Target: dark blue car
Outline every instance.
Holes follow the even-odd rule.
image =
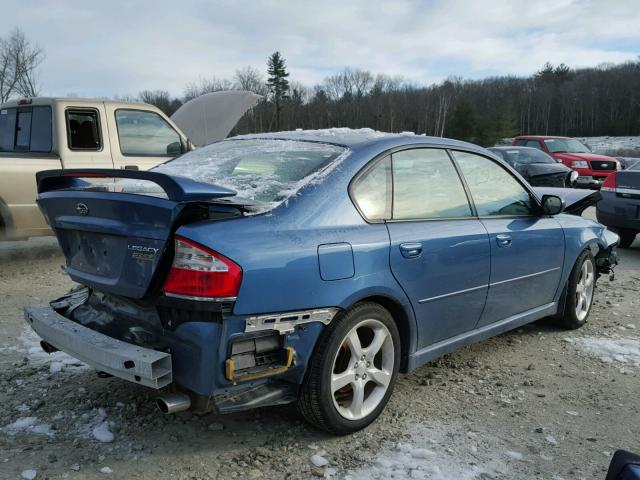
[[[602,200],[598,202],[596,212],[598,221],[615,231],[620,237],[620,248],[630,248],[640,230],[640,161],[623,170],[617,171],[608,176],[601,189]]]
[[[587,321],[598,275],[613,268],[618,237],[597,222],[562,212],[594,192],[557,189],[533,190],[513,169],[478,146],[440,138],[339,129],[313,132],[294,132],[236,137],[193,151],[148,172],[116,170],[50,171],[38,173],[39,202],[67,259],[66,272],[81,286],[50,305],[25,309],[26,319],[41,337],[46,351],[63,350],[105,373],[155,388],[168,387],[157,403],[166,413],[188,409],[228,412],[296,401],[305,418],[320,428],[339,434],[362,429],[379,415],[389,399],[398,372],[408,372],[448,352],[545,317],[554,317],[560,327],[577,328]]]

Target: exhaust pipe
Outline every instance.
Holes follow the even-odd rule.
[[[161,411],[166,414],[170,414],[188,410],[191,406],[191,400],[189,395],[181,393],[171,393],[158,397],[156,400],[156,404]]]

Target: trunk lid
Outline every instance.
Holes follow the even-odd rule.
[[[617,185],[616,189],[617,193],[635,196],[640,196],[640,164],[637,164],[626,170],[621,170],[616,173],[617,179]]]
[[[193,221],[209,218],[209,205],[235,195],[235,191],[215,185],[197,182],[186,178],[154,172],[124,170],[94,169],[88,170],[52,170],[40,172],[36,175],[38,190],[37,203],[54,231],[66,258],[66,271],[74,281],[103,291],[136,299],[142,299],[151,288],[165,252],[173,248],[172,236],[178,226]],[[123,182],[117,179],[130,179]]]

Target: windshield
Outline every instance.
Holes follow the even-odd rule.
[[[292,195],[306,184],[318,179],[342,154],[346,155],[347,149],[333,145],[300,141],[264,139],[251,139],[247,140],[227,140],[202,147],[154,168],[152,171],[186,177],[197,181],[219,185],[236,191],[238,197],[274,206]]]
[[[544,141],[550,153],[590,153],[589,149],[579,141],[574,139],[545,139]]]
[[[502,150],[503,155],[511,164],[538,164],[542,163],[553,164],[557,163],[554,159],[542,151],[532,148],[524,148],[520,149],[516,149]]]

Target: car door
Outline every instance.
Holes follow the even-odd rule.
[[[180,134],[166,119],[156,112],[148,110],[131,108],[120,108],[108,104],[106,108],[108,117],[112,151],[115,168],[121,168],[146,170],[177,156],[185,151],[186,144]]]
[[[564,257],[564,232],[555,218],[540,214],[537,201],[526,187],[506,167],[485,156],[456,150],[453,154],[467,184],[478,215],[488,233],[491,252],[491,275],[486,306],[477,326],[483,326],[552,303],[560,281]]]
[[[390,238],[390,266],[393,274],[411,301],[418,323],[418,349],[474,329],[485,303],[490,272],[490,260],[488,236],[483,226],[474,215],[458,173],[446,150],[431,148],[414,148],[396,152],[386,159],[392,170],[392,199],[391,214],[386,223]]]

